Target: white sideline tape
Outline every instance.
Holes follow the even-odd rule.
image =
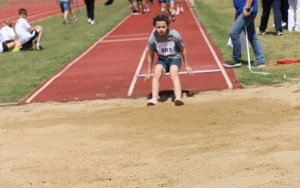
[[[284,75],[283,78],[287,80],[298,81],[300,81],[300,78],[290,78],[286,76],[288,75]]]
[[[193,74],[207,73],[220,72],[222,71],[219,69],[212,69],[210,70],[197,70],[193,71]],[[190,74],[186,71],[182,71],[182,72],[177,73],[180,75],[186,75]],[[136,76],[138,77],[146,77],[147,74],[140,74],[138,75]],[[164,74],[166,75],[170,75],[169,71],[168,73]],[[153,74],[150,75],[153,76]]]
[[[246,44],[247,53],[248,61],[248,68],[250,73],[259,74],[265,75],[269,75],[271,73],[267,72],[262,72],[252,71],[251,68],[251,66],[250,54],[249,50],[248,35],[246,25],[245,28],[245,32],[246,38],[245,36]]]

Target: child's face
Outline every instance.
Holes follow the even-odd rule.
[[[26,18],[27,17],[27,13],[24,13],[20,15],[22,18]]]
[[[160,36],[164,36],[167,35],[168,27],[167,23],[165,22],[167,21],[157,21],[155,25],[155,29]]]

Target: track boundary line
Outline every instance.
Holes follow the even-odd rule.
[[[220,60],[217,55],[210,42],[202,28],[199,22],[198,21],[197,17],[195,13],[191,8],[190,11],[192,14],[196,23],[197,23],[197,25],[201,33],[204,38],[204,39],[212,54],[219,68],[220,69],[225,80],[229,89],[233,89],[233,85],[220,61]]]
[[[142,40],[146,40],[149,38],[144,38],[146,37],[142,38],[136,38],[124,39],[120,39],[106,40],[102,41],[102,43],[106,43],[121,42],[126,42],[135,41]]]
[[[101,42],[102,42],[104,38],[105,38],[114,31],[130,17],[132,15],[129,15],[126,17],[120,22],[112,29],[107,33],[103,36],[91,46],[78,57],[72,61],[64,68],[56,74],[49,80],[40,88],[29,97],[25,102],[25,103],[29,103],[45,89],[54,81],[65,72],[73,65],[77,62],[84,56],[89,52],[97,45]]]

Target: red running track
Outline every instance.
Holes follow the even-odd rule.
[[[104,36],[86,51],[46,82],[42,84],[26,98],[19,103],[55,101],[61,102],[64,101],[85,100],[136,97],[145,97],[151,93],[151,82],[144,82],[144,78],[136,77],[146,72],[147,68],[146,48],[147,40],[153,30],[151,23],[151,19],[158,8],[157,5],[153,5],[150,13],[137,16],[131,15],[127,17],[111,31]],[[181,80],[183,91],[190,93],[202,91],[238,88],[242,87],[236,80],[232,69],[224,69],[221,63],[223,61],[218,50],[212,43],[203,27],[199,25],[196,17],[193,11],[189,10],[184,1],[185,13],[177,16],[175,22],[171,23],[171,27],[174,28],[180,32],[186,44],[188,53],[189,65],[196,71],[204,72],[191,76],[182,75]],[[168,76],[165,76],[161,82],[161,91],[172,91],[172,84]]]

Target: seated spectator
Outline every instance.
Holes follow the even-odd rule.
[[[19,9],[19,18],[16,23],[15,27],[15,31],[17,35],[19,41],[22,45],[22,49],[25,49],[32,48],[34,42],[36,44],[35,48],[37,49],[35,50],[42,50],[41,42],[43,34],[43,30],[42,26],[39,25],[32,27],[27,20],[27,10],[23,8]]]
[[[1,29],[2,35],[4,39],[5,42],[7,43],[14,42],[15,44],[13,51],[19,51],[22,46],[20,42],[17,40],[15,32],[13,28],[12,27],[12,21],[10,20],[6,20],[3,27]]]
[[[2,32],[0,29],[0,53],[2,53],[7,52],[15,46],[15,43],[13,42],[5,42],[2,34]]]

